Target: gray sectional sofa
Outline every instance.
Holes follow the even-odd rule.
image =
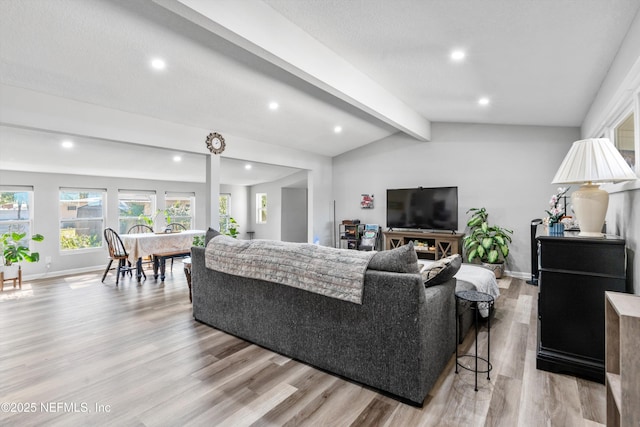
[[[373,270],[369,268],[365,273],[362,304],[353,303],[276,283],[231,275],[206,268],[204,248],[194,247],[192,251],[192,275],[193,313],[196,320],[289,357],[382,391],[414,405],[422,405],[425,398],[455,350],[455,319],[454,296],[456,282],[453,278],[442,284],[425,288],[420,274]]]

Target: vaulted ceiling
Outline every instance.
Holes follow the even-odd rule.
[[[333,157],[400,131],[424,140],[429,140],[429,123],[433,121],[568,126],[580,126],[640,6],[639,0],[393,0],[166,0],[144,1],[114,0],[1,0],[0,5],[0,84],[26,89],[199,128],[215,130],[253,140]],[[149,63],[156,57],[166,60],[165,70],[153,70]],[[464,50],[466,57],[457,63],[449,56],[454,49]],[[488,105],[477,104],[481,97],[488,98]],[[278,102],[278,109],[269,109],[271,102]]]

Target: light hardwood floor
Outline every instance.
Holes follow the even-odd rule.
[[[1,426],[86,425],[151,426],[213,425],[298,426],[593,426],[605,423],[605,390],[603,385],[567,376],[535,370],[537,289],[518,279],[500,279],[501,292],[491,330],[491,355],[493,369],[490,382],[479,376],[479,392],[473,391],[473,374],[466,371],[454,375],[454,354],[421,409],[412,407],[371,390],[248,343],[193,320],[181,262],[163,284],[151,278],[139,285],[128,277],[116,288],[113,274],[100,284],[101,272],[27,282],[21,291],[7,287],[0,295],[0,402],[4,402],[0,416]],[[460,350],[472,347],[473,333],[468,335]],[[486,344],[486,329],[482,330],[478,341],[482,350]]]

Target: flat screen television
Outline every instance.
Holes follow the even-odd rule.
[[[458,187],[439,187],[435,188],[420,187],[405,189],[387,189],[387,228],[398,228],[428,230],[445,230],[456,231],[458,227]]]

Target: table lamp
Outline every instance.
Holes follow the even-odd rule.
[[[580,188],[572,193],[571,200],[580,228],[579,236],[594,237],[603,237],[602,230],[608,206],[609,193],[599,188],[599,183],[627,181],[639,179],[609,139],[605,138],[593,138],[574,142],[552,181],[553,184],[582,184]]]

